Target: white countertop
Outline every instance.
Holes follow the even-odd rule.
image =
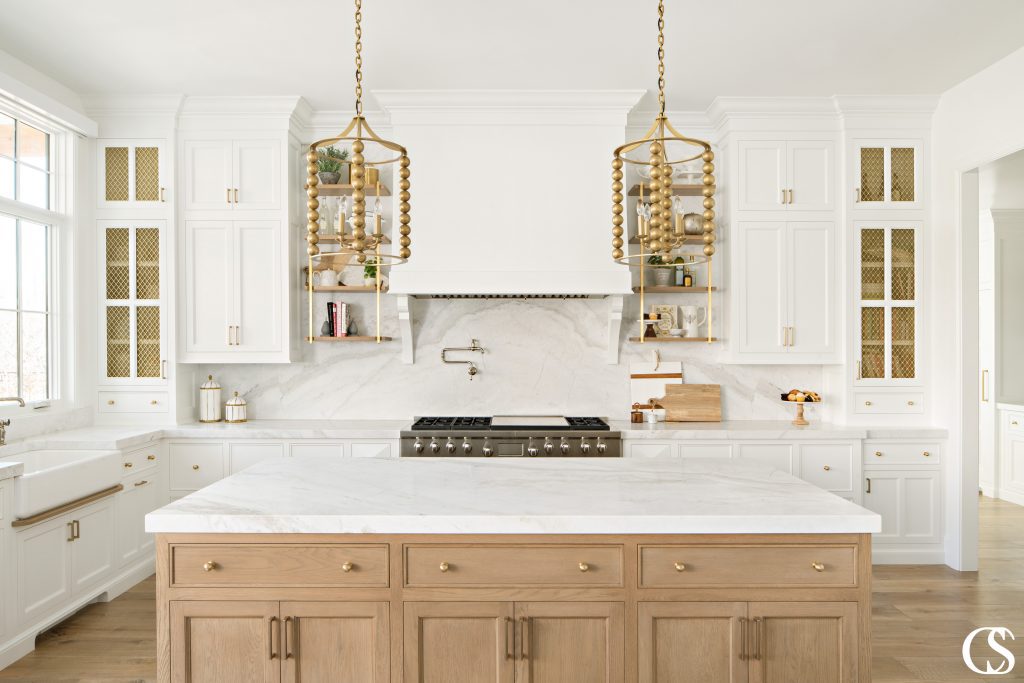
[[[490,459],[458,458],[386,460],[312,458],[268,460],[220,481],[146,516],[146,531],[162,533],[511,533],[534,534],[734,533],[865,533],[881,531],[880,516],[767,465],[696,459]]]

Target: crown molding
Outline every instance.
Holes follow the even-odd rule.
[[[87,113],[91,116],[99,118],[118,116],[177,116],[184,100],[184,94],[161,94],[139,95],[117,94],[89,94],[82,96],[82,103]]]
[[[935,95],[867,96],[837,96],[833,98],[835,106],[841,117],[845,128],[866,130],[903,128],[914,130],[929,129],[933,115],[938,106],[939,96]]]
[[[184,100],[180,113],[181,117],[202,116],[235,116],[271,118],[291,117],[305,102],[301,96],[293,95],[284,96],[187,96]]]

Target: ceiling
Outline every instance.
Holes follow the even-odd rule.
[[[855,3],[814,0],[666,0],[668,104],[669,109],[703,109],[717,95],[937,94],[1024,45],[1024,2],[1017,0],[859,0]],[[5,50],[81,94],[303,95],[318,110],[352,107],[352,1],[178,0],[151,5],[132,0],[69,3],[65,0],[1,0],[0,43]],[[656,3],[616,0],[364,0],[364,81],[367,89],[622,89],[655,87]]]

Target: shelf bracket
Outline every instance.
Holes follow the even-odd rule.
[[[624,296],[620,295],[614,295],[607,297],[609,305],[608,318],[608,341],[606,363],[613,365],[617,365],[619,361],[620,336],[624,304]]]
[[[396,298],[397,302],[398,320],[402,346],[401,359],[403,364],[414,364],[414,343],[410,305],[411,296],[405,295],[398,295]]]

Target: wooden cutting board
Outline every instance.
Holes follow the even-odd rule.
[[[721,390],[720,385],[707,384],[667,384],[665,388],[666,395],[660,399],[656,399],[656,403],[666,409],[666,422],[721,422]]]
[[[682,384],[683,380],[682,362],[631,362],[630,367],[630,404],[636,403],[647,405],[650,398],[665,394],[665,385],[672,384]]]

